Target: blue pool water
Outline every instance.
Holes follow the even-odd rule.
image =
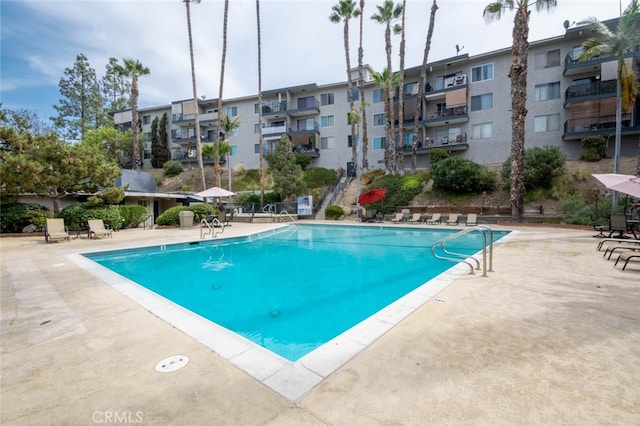
[[[343,226],[297,225],[254,236],[222,240],[213,240],[117,251],[84,254],[90,259],[200,315],[246,338],[291,361],[298,359],[451,267],[452,263],[435,259],[430,251],[432,243],[456,231],[452,229],[424,229],[376,226]],[[482,236],[478,233],[471,233],[446,245],[452,250],[472,254],[482,249]],[[496,239],[507,233],[495,233]]]

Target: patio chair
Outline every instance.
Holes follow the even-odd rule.
[[[390,221],[393,223],[402,223],[404,214],[401,211],[400,213],[396,213],[395,217]]]
[[[88,232],[89,238],[97,238],[100,236],[105,236],[112,237],[112,230],[107,227],[104,223],[102,219],[93,219],[88,221]]]
[[[46,243],[50,243],[52,240],[56,240],[60,239],[70,241],[68,230],[64,223],[64,220],[60,218],[56,218],[52,219],[46,219],[45,238]]]
[[[419,213],[413,213],[412,217],[409,219],[409,223],[421,223],[421,214]]]
[[[437,224],[441,224],[441,213],[434,213],[432,217],[425,222],[428,224],[433,224],[431,225]]]
[[[465,223],[466,226],[477,226],[477,214],[475,213],[471,213],[467,215]]]
[[[626,219],[626,214],[611,214],[610,218],[609,233],[610,238],[615,232],[619,232],[618,238],[628,238],[624,235],[628,229]]]
[[[447,225],[458,225],[458,221],[459,221],[458,217],[459,215],[454,213],[450,213],[452,214],[449,214],[447,219],[446,222]]]
[[[594,216],[590,214],[590,218],[592,222],[594,230],[598,232],[598,234],[594,235],[593,236],[593,237],[604,238],[607,236],[603,233],[605,232],[609,232],[610,228],[608,224],[598,224]]]

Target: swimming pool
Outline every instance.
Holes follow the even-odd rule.
[[[220,355],[293,401],[445,287],[458,275],[468,273],[468,267],[430,259],[432,242],[456,231],[448,228],[410,228],[384,225],[358,226],[301,224],[286,226],[243,237],[201,241],[114,251],[87,253],[74,260],[147,309],[212,349]],[[481,234],[473,233],[462,243],[452,247],[458,251],[477,252],[482,243]],[[506,233],[496,233],[497,239]],[[240,312],[245,306],[252,309]]]

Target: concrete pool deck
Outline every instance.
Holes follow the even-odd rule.
[[[0,424],[107,424],[111,423],[217,425],[515,424],[640,424],[640,264],[631,262],[624,272],[602,257],[592,231],[519,226],[517,235],[495,248],[493,272],[487,277],[457,274],[452,283],[306,393],[291,402],[192,337],[182,332],[70,260],[69,255],[90,251],[198,240],[200,229],[125,230],[114,234],[112,239],[89,240],[85,238],[45,245],[43,237],[0,238],[2,330]],[[187,367],[171,373],[158,373],[153,369],[160,360],[179,353],[191,358]],[[246,235],[275,225],[235,223],[224,231],[227,236]]]

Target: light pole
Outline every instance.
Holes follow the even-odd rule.
[[[231,153],[231,149],[228,150],[227,156],[228,176],[228,189],[231,193],[232,191],[232,178],[230,161]]]

